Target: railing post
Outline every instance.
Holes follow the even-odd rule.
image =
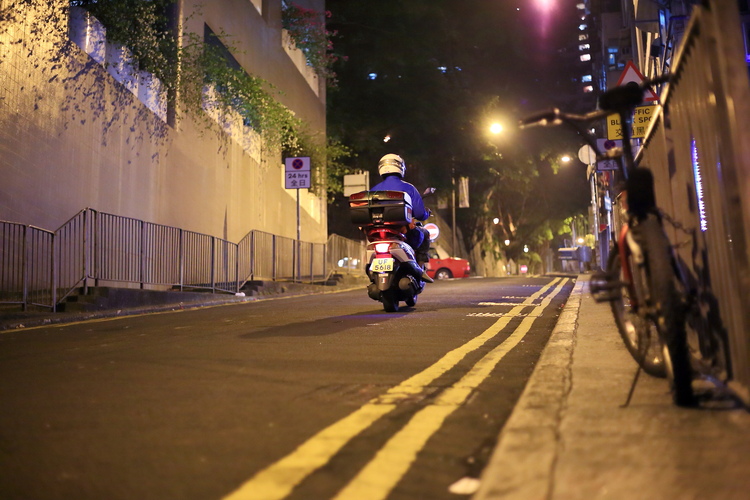
[[[87,207],[83,212],[83,238],[82,242],[83,274],[83,291],[84,295],[88,295],[88,275],[89,277],[88,260],[89,256],[88,247],[89,240],[88,239],[88,216],[89,210]]]
[[[239,293],[240,289],[240,268],[239,264],[240,260],[239,248],[240,248],[239,244],[234,245],[235,253],[235,281],[236,285],[235,288],[235,293]]]
[[[94,270],[94,279],[95,287],[99,287],[99,278],[101,271],[100,267],[102,234],[100,233],[99,212],[93,210],[92,230],[94,241],[94,249],[92,259]]]
[[[310,283],[314,282],[314,262],[315,248],[315,244],[313,243],[309,243],[309,249],[310,247],[309,256],[309,269]]]
[[[179,229],[179,253],[178,257],[179,275],[179,283],[180,291],[183,291],[184,283],[184,233],[183,229]]]
[[[327,280],[328,278],[328,242],[326,242],[323,246],[323,278]],[[329,240],[330,242],[330,237]]]
[[[51,253],[50,258],[51,274],[50,278],[51,292],[52,312],[56,312],[57,296],[57,269],[55,256],[56,254],[56,247],[57,233],[51,233],[51,245],[50,243]]]
[[[140,289],[144,289],[145,273],[145,260],[146,256],[145,247],[145,241],[146,237],[145,232],[145,222],[141,220],[140,223],[140,248],[139,271]]]
[[[255,245],[256,233],[254,230],[251,232],[250,247],[250,277],[254,282],[255,276]]]
[[[215,258],[215,237],[211,235],[211,285],[212,293],[215,293],[215,269],[216,265]]]
[[[26,311],[28,307],[27,303],[28,299],[27,268],[27,230],[28,226],[23,224],[22,251],[22,307],[23,311]]]
[[[272,280],[276,282],[277,274],[277,266],[276,243],[276,235],[272,235]]]

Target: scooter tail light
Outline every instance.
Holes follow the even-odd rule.
[[[375,249],[376,253],[381,254],[385,254],[389,253],[390,245],[390,243],[378,243],[376,244],[375,245]]]

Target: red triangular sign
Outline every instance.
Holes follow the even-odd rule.
[[[634,82],[640,85],[645,79],[638,69],[632,61],[628,61],[625,68],[618,81],[617,86],[624,85],[631,82]],[[647,88],[644,92],[644,101],[648,102],[657,101],[659,99],[655,92],[650,88]]]

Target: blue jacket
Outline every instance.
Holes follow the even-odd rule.
[[[412,216],[419,220],[423,221],[428,218],[428,214],[426,210],[421,196],[418,190],[411,184],[403,180],[396,174],[386,175],[383,181],[382,181],[370,189],[383,191],[388,190],[406,192],[411,197],[412,203]]]

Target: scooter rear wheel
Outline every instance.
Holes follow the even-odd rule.
[[[416,295],[412,295],[414,296],[411,296],[404,301],[406,306],[410,307],[414,307],[417,303],[417,300],[418,296]]]
[[[399,308],[398,304],[398,300],[394,291],[390,290],[385,291],[381,292],[381,299],[385,312],[398,312]]]

